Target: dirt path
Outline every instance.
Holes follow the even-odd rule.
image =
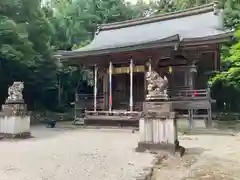
[[[186,154],[183,158],[177,157],[169,157],[161,162],[154,170],[154,174],[152,180],[240,180],[240,136],[231,136],[201,135],[196,136],[181,136],[180,141],[183,146],[187,148]]]

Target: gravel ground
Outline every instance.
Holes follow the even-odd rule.
[[[131,180],[143,174],[143,169],[150,167],[154,157],[150,154],[144,153],[137,153],[132,150],[137,146],[138,138],[138,134],[132,134],[130,130],[92,129],[66,128],[60,127],[53,129],[48,129],[44,127],[33,127],[32,132],[33,138],[25,140],[11,141],[0,141],[0,179],[3,180],[84,180]]]
[[[131,129],[83,129],[63,124],[54,129],[49,129],[40,126],[32,128],[32,134],[34,138],[25,140],[11,141],[0,141],[0,180],[96,180],[134,180],[138,177],[147,173],[146,169],[152,166],[152,162],[154,158],[152,154],[133,152],[138,142],[138,133],[132,134]],[[240,180],[240,136],[212,135],[180,135],[180,142],[187,150],[184,158],[170,156],[155,166],[153,176],[151,180]]]
[[[155,167],[154,176],[152,180],[240,180],[240,136],[206,135],[193,135],[189,136],[185,135],[179,138],[182,145],[187,148],[186,154],[183,158],[175,157],[170,157]]]

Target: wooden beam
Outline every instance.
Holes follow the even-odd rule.
[[[115,67],[117,68],[112,68],[112,74],[129,74],[130,72],[130,67]],[[134,66],[133,68],[133,72],[145,72],[145,69],[144,65],[140,65],[138,66]],[[109,71],[108,69],[107,71]]]

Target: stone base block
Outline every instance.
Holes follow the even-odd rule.
[[[26,106],[25,104],[19,104],[9,103],[11,104],[6,104],[2,105],[2,112],[4,115],[5,116],[25,116],[27,115]]]
[[[31,133],[29,132],[22,132],[24,133],[15,134],[1,133],[0,134],[0,139],[21,139],[30,138],[31,137]]]
[[[166,151],[172,154],[175,154],[176,150],[176,148],[175,144],[168,144],[160,143],[154,144],[156,143],[151,143],[139,142],[136,150],[143,151],[149,150],[150,151],[157,151],[159,150]]]
[[[0,117],[0,135],[6,138],[7,137],[15,138],[20,137],[30,136],[30,117],[28,116],[4,116]]]

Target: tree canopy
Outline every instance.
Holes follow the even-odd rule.
[[[52,26],[49,20],[47,19],[41,6],[40,0],[30,0],[32,1],[24,0],[2,0],[0,4],[0,46],[1,75],[0,79],[1,83],[0,90],[1,94],[6,94],[7,87],[15,80],[21,80],[25,82],[25,99],[28,103],[41,102],[45,100],[45,92],[55,88],[56,84],[56,66],[54,61],[52,58],[52,49],[50,45],[51,39],[53,32]],[[1,101],[4,101],[5,96],[1,96]]]

